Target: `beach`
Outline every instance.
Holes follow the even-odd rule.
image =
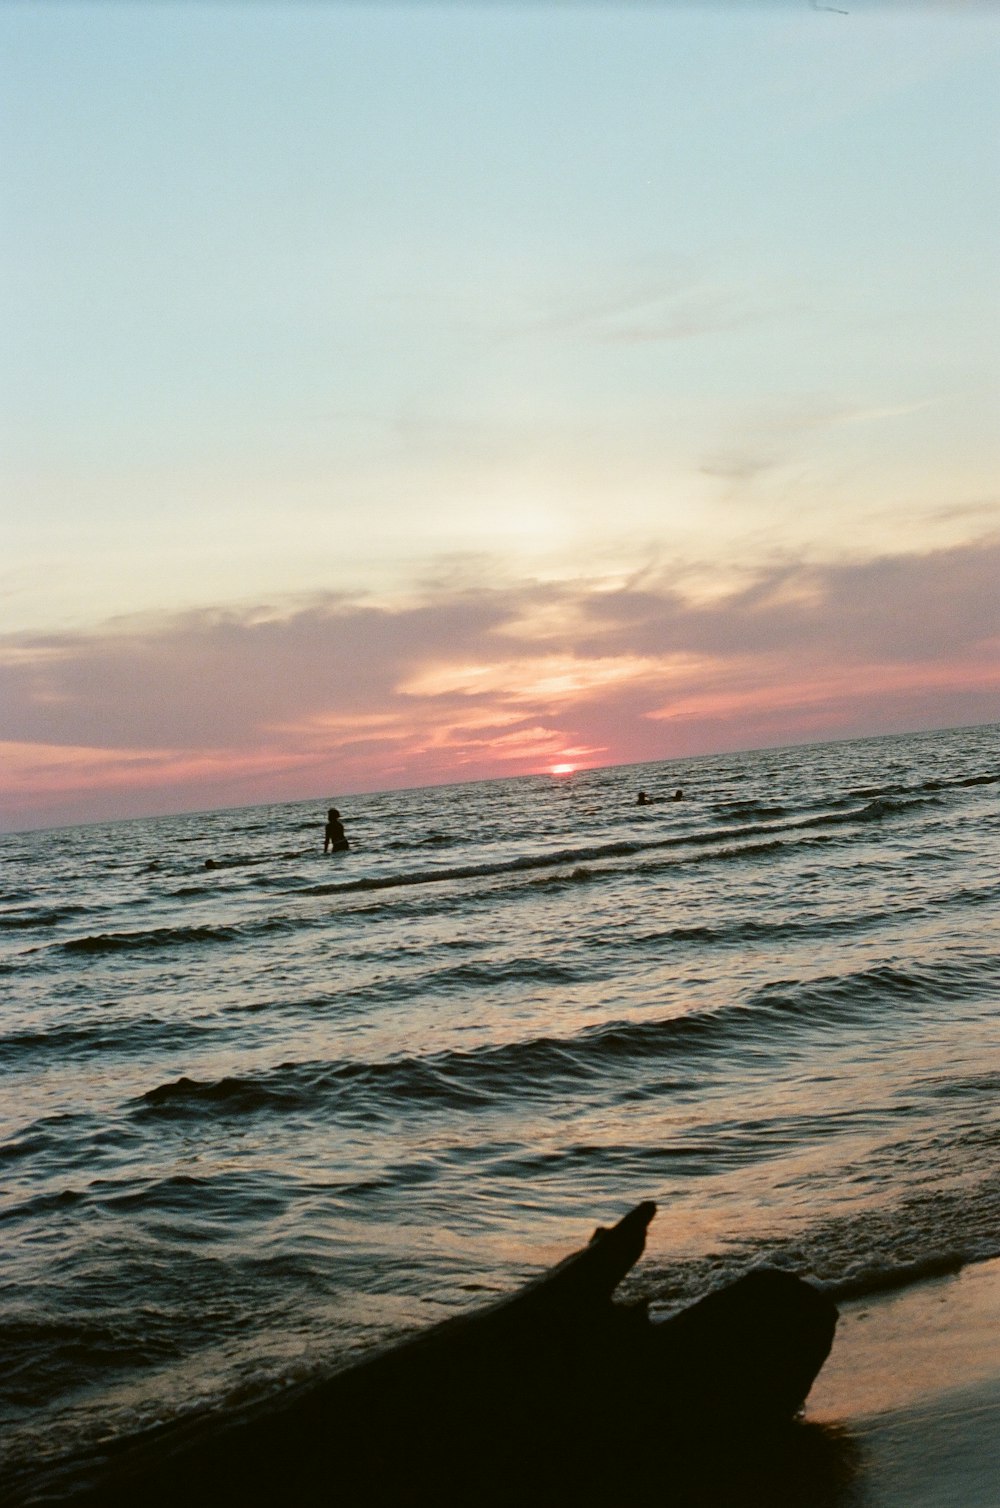
[[[993,1260],[905,1289],[844,1302],[831,1355],[814,1386],[805,1413],[809,1421],[843,1433],[849,1443],[851,1468],[840,1502],[860,1508],[996,1508],[1000,1500],[1000,1261]]]
[[[990,1492],[974,1421],[989,1418],[991,1259],[1000,1258],[1000,1098],[995,1067],[1000,992],[997,729],[977,728],[402,791],[9,835],[0,842],[0,974],[7,998],[0,1026],[0,1356],[0,1497],[26,1505],[53,1475],[71,1488],[97,1450],[202,1414],[224,1423],[252,1402],[315,1386],[371,1348],[513,1292],[644,1200],[657,1204],[643,1256],[621,1288],[663,1318],[764,1264],[823,1282],[845,1316],[807,1410],[830,1466],[851,1467],[842,1489],[907,1502],[909,1467],[928,1494],[966,1470]],[[339,809],[350,850],[323,854],[329,806]],[[794,1508],[816,1508],[816,1475]]]

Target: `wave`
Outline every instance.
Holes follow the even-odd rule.
[[[364,876],[357,879],[300,888],[298,893],[312,895],[346,894],[505,875],[578,863],[587,860],[630,856],[647,847],[661,846],[637,841],[618,841],[575,850],[563,849],[544,854],[523,855],[513,859],[411,871],[399,871],[383,875]]]
[[[719,858],[745,860],[763,856],[783,850],[788,846],[787,841],[782,839],[771,839],[773,840],[745,844],[724,848],[719,853]]]
[[[300,918],[277,916],[249,923],[150,928],[127,932],[93,934],[64,941],[57,946],[64,952],[92,954],[139,951],[153,949],[245,942],[259,936],[292,931],[308,924]]]
[[[635,859],[647,875],[693,865],[740,862],[805,848],[821,848],[835,841],[835,835],[807,835],[802,824],[797,831],[786,831],[784,835],[756,842],[749,837],[756,829],[737,830],[709,835],[695,834],[654,843],[628,845],[628,851],[592,853],[586,863],[573,862],[574,855],[564,852],[550,858],[485,865],[475,872],[455,869],[428,871],[399,879],[391,876],[380,877],[376,884],[365,881],[332,883],[296,891],[311,897],[352,894],[360,898],[396,888],[419,889],[462,878],[517,882],[554,890],[594,881],[610,874],[620,874],[628,866],[614,862],[614,858]],[[463,907],[475,898],[475,892],[464,892],[459,899]],[[358,911],[371,916],[371,909],[361,904]],[[548,869],[563,869],[562,873],[549,874]],[[490,886],[490,895],[496,894],[496,886]],[[454,903],[450,900],[442,900],[443,906]],[[520,878],[528,871],[528,880]],[[664,855],[658,864],[657,854]],[[403,902],[393,902],[394,908]]]
[[[392,1118],[407,1109],[436,1108],[464,1109],[507,1101],[551,1101],[588,1082],[612,1093],[644,1063],[665,1062],[673,1075],[657,1081],[657,1092],[686,1085],[698,1059],[740,1049],[767,1050],[778,1056],[792,1045],[797,1032],[849,1031],[859,1023],[871,1027],[874,1011],[887,1011],[896,1029],[905,1018],[906,1007],[990,993],[1000,978],[1000,955],[984,955],[901,968],[882,964],[853,974],[767,983],[742,1002],[653,1021],[611,1021],[570,1038],[542,1037],[460,1051],[371,1061],[286,1063],[260,1073],[205,1082],[183,1077],[148,1090],[132,1107],[142,1112],[243,1114],[265,1110],[324,1109],[375,1119]]]
[[[0,913],[0,930],[11,930],[34,929],[54,926],[60,923],[92,912],[93,908],[82,905],[64,905],[20,912]]]
[[[578,866],[568,873],[555,875],[543,875],[533,879],[529,883],[535,887],[556,889],[568,886],[590,883],[595,877],[595,871],[585,866]]]
[[[75,1024],[65,1022],[46,1029],[0,1033],[0,1052],[16,1061],[17,1055],[27,1057],[33,1053],[66,1054],[65,1061],[93,1054],[105,1057],[110,1053],[125,1057],[154,1050],[189,1049],[201,1039],[214,1036],[213,1028],[182,1020],[172,1020],[157,1016]]]
[[[623,1052],[623,1033],[628,1034],[631,1051],[643,1051],[638,1037],[650,1035],[650,1027],[631,1029],[625,1024],[617,1024],[588,1038],[567,1039],[543,1038],[462,1052],[450,1051],[426,1057],[405,1057],[379,1061],[285,1064],[264,1073],[206,1082],[183,1077],[146,1092],[134,1106],[141,1111],[197,1112],[204,1106],[238,1113],[268,1109],[315,1109],[324,1100],[340,1101],[340,1108],[350,1113],[352,1102],[367,1116],[394,1115],[405,1106],[460,1109],[494,1103],[505,1097],[543,1099],[572,1082],[593,1077]],[[673,1023],[666,1023],[666,1035],[670,1036]]]
[[[754,818],[761,820],[773,820],[791,815],[791,809],[787,806],[771,802],[752,800],[729,800],[715,803],[711,810],[726,820]]]
[[[909,1194],[891,1204],[853,1211],[815,1223],[786,1236],[737,1239],[722,1253],[676,1261],[651,1256],[634,1286],[667,1313],[761,1265],[774,1266],[810,1277],[837,1302],[854,1301],[952,1275],[971,1264],[1000,1258],[1000,1183],[994,1175],[956,1189]]]
[[[910,812],[925,806],[938,803],[934,796],[901,796],[877,795],[860,808],[853,806],[844,810],[822,813],[809,817],[798,819],[792,825],[798,828],[821,826],[837,826],[859,822],[864,823]]]
[[[12,1139],[0,1144],[0,1162],[16,1162],[26,1158],[36,1159],[39,1153],[49,1150],[55,1144],[51,1135],[44,1132],[38,1132],[29,1127]]]
[[[131,932],[93,934],[64,941],[59,946],[65,952],[95,954],[136,950],[140,949],[207,944],[234,941],[239,935],[239,927],[222,925],[202,925],[202,926],[154,928]]]
[[[488,957],[483,939],[463,937],[389,947],[379,930],[369,933],[367,945],[353,947],[355,964],[377,965],[377,973],[305,1000],[286,1001],[294,1013],[335,1010],[368,1016],[380,1004],[398,1008],[403,977],[409,997],[442,1002],[453,994],[511,998],[536,985],[548,989],[580,985],[623,968],[623,954],[632,963],[650,959],[650,950],[683,949],[690,956],[709,950],[814,938],[855,938],[859,932],[911,915],[925,915],[926,905],[910,905],[841,914],[741,918],[705,923],[650,924],[649,918],[625,930],[610,924],[588,930],[571,953],[563,947],[557,957],[531,952],[509,953],[502,958]],[[552,892],[598,881],[607,871],[584,869],[564,875],[539,875],[528,883]],[[279,1009],[270,998],[232,1003],[222,1009],[242,1015]],[[475,956],[456,963],[456,952]],[[723,858],[740,858],[743,851],[734,851]],[[810,843],[820,843],[828,838],[811,838]]]
[[[422,837],[417,839],[411,839],[389,840],[384,846],[389,849],[439,848],[456,846],[466,840],[458,835],[435,831],[426,834]]]
[[[930,780],[923,782],[921,789],[929,790],[972,788],[1000,783],[1000,773],[982,773],[975,775],[960,777],[950,780]]]
[[[911,798],[923,792],[935,793],[972,788],[1000,783],[1000,774],[993,772],[982,772],[975,774],[951,777],[935,777],[913,782],[900,782],[854,787],[846,796],[846,800],[871,799]]]
[[[969,953],[928,962],[911,962],[905,967],[882,963],[852,974],[824,976],[808,981],[778,981],[762,986],[748,1004],[780,1015],[797,1017],[821,1024],[853,1019],[869,1022],[871,1006],[903,1007],[909,1003],[925,1005],[943,1004],[956,998],[965,1001],[991,993],[1000,977],[1000,954]]]
[[[823,1285],[836,1301],[855,1299],[892,1291],[931,1279],[957,1273],[969,1259],[963,1251],[950,1250],[941,1252],[931,1252],[915,1259],[894,1261],[887,1264],[877,1262],[854,1271],[846,1276]]]
[[[287,1109],[305,1106],[314,1100],[307,1083],[300,1087],[294,1085],[270,1084],[264,1079],[228,1077],[212,1082],[202,1082],[183,1076],[177,1080],[159,1086],[141,1096],[140,1105],[152,1109],[197,1106],[202,1104],[219,1105],[237,1113],[267,1108]]]
[[[637,838],[522,855],[512,859],[484,861],[480,863],[405,870],[297,887],[294,893],[309,896],[344,895],[512,875],[555,868],[578,869],[586,864],[679,849],[717,847],[720,857],[743,856],[752,851],[741,840],[759,840],[758,853],[773,851],[786,836],[818,827],[863,823],[905,813],[929,799],[916,797],[898,801],[881,799],[844,811],[826,812],[781,823],[751,823],[719,829],[694,829],[652,838]],[[725,847],[739,842],[740,848]]]
[[[774,820],[788,817],[802,821],[823,820],[831,809],[839,814],[842,809],[854,807],[861,800],[869,805],[860,812],[846,812],[849,821],[858,815],[861,819],[919,805],[924,795],[1000,783],[1000,773],[982,773],[962,777],[929,779],[917,782],[893,782],[855,787],[840,796],[825,796],[821,802],[825,812],[810,818],[803,808],[757,798],[717,801],[709,809],[723,820]]]
[[[38,1194],[27,1200],[4,1211],[2,1217],[4,1224],[11,1224],[26,1219],[35,1219],[42,1216],[74,1207],[86,1197],[81,1191],[69,1188],[65,1188],[57,1192]]]

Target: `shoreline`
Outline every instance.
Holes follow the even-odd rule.
[[[995,1258],[908,1288],[842,1303],[834,1346],[807,1400],[805,1420],[841,1437],[851,1458],[849,1477],[834,1501],[846,1508],[997,1508],[1000,1495],[1000,1259]]]
[[[842,1302],[833,1347],[807,1398],[803,1426],[795,1426],[774,1455],[763,1435],[763,1453],[738,1454],[749,1438],[735,1437],[731,1481],[727,1477],[725,1437],[720,1437],[721,1482],[706,1457],[704,1472],[669,1456],[639,1464],[636,1481],[644,1492],[659,1493],[671,1477],[677,1508],[998,1508],[1000,1496],[1000,1257],[909,1286]],[[86,1483],[63,1478],[50,1483],[59,1502],[101,1503]],[[606,1485],[592,1497],[586,1489],[572,1497],[575,1504],[606,1502]],[[14,1501],[40,1501],[29,1487],[25,1499],[15,1494]],[[439,1501],[456,1505],[464,1500],[445,1494]],[[195,1491],[193,1504],[215,1500]]]

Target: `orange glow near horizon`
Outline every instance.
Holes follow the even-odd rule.
[[[575,771],[576,767],[573,763],[559,763],[552,766],[550,771],[553,776],[563,776],[571,774]]]

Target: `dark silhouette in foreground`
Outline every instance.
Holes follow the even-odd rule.
[[[350,848],[340,816],[339,811],[332,806],[328,811],[324,837],[324,853],[333,852],[346,852]]]
[[[70,1498],[93,1505],[195,1505],[442,1504],[598,1504],[613,1508],[638,1494],[671,1505],[826,1504],[844,1452],[831,1434],[794,1421],[832,1342],[838,1312],[826,1295],[785,1272],[757,1270],[663,1322],[651,1322],[644,1304],[613,1303],[613,1291],[641,1254],[655,1205],[644,1202],[582,1249],[505,1300],[427,1330],[319,1382],[298,1385],[237,1415],[155,1431],[97,1463],[85,1489]]]

